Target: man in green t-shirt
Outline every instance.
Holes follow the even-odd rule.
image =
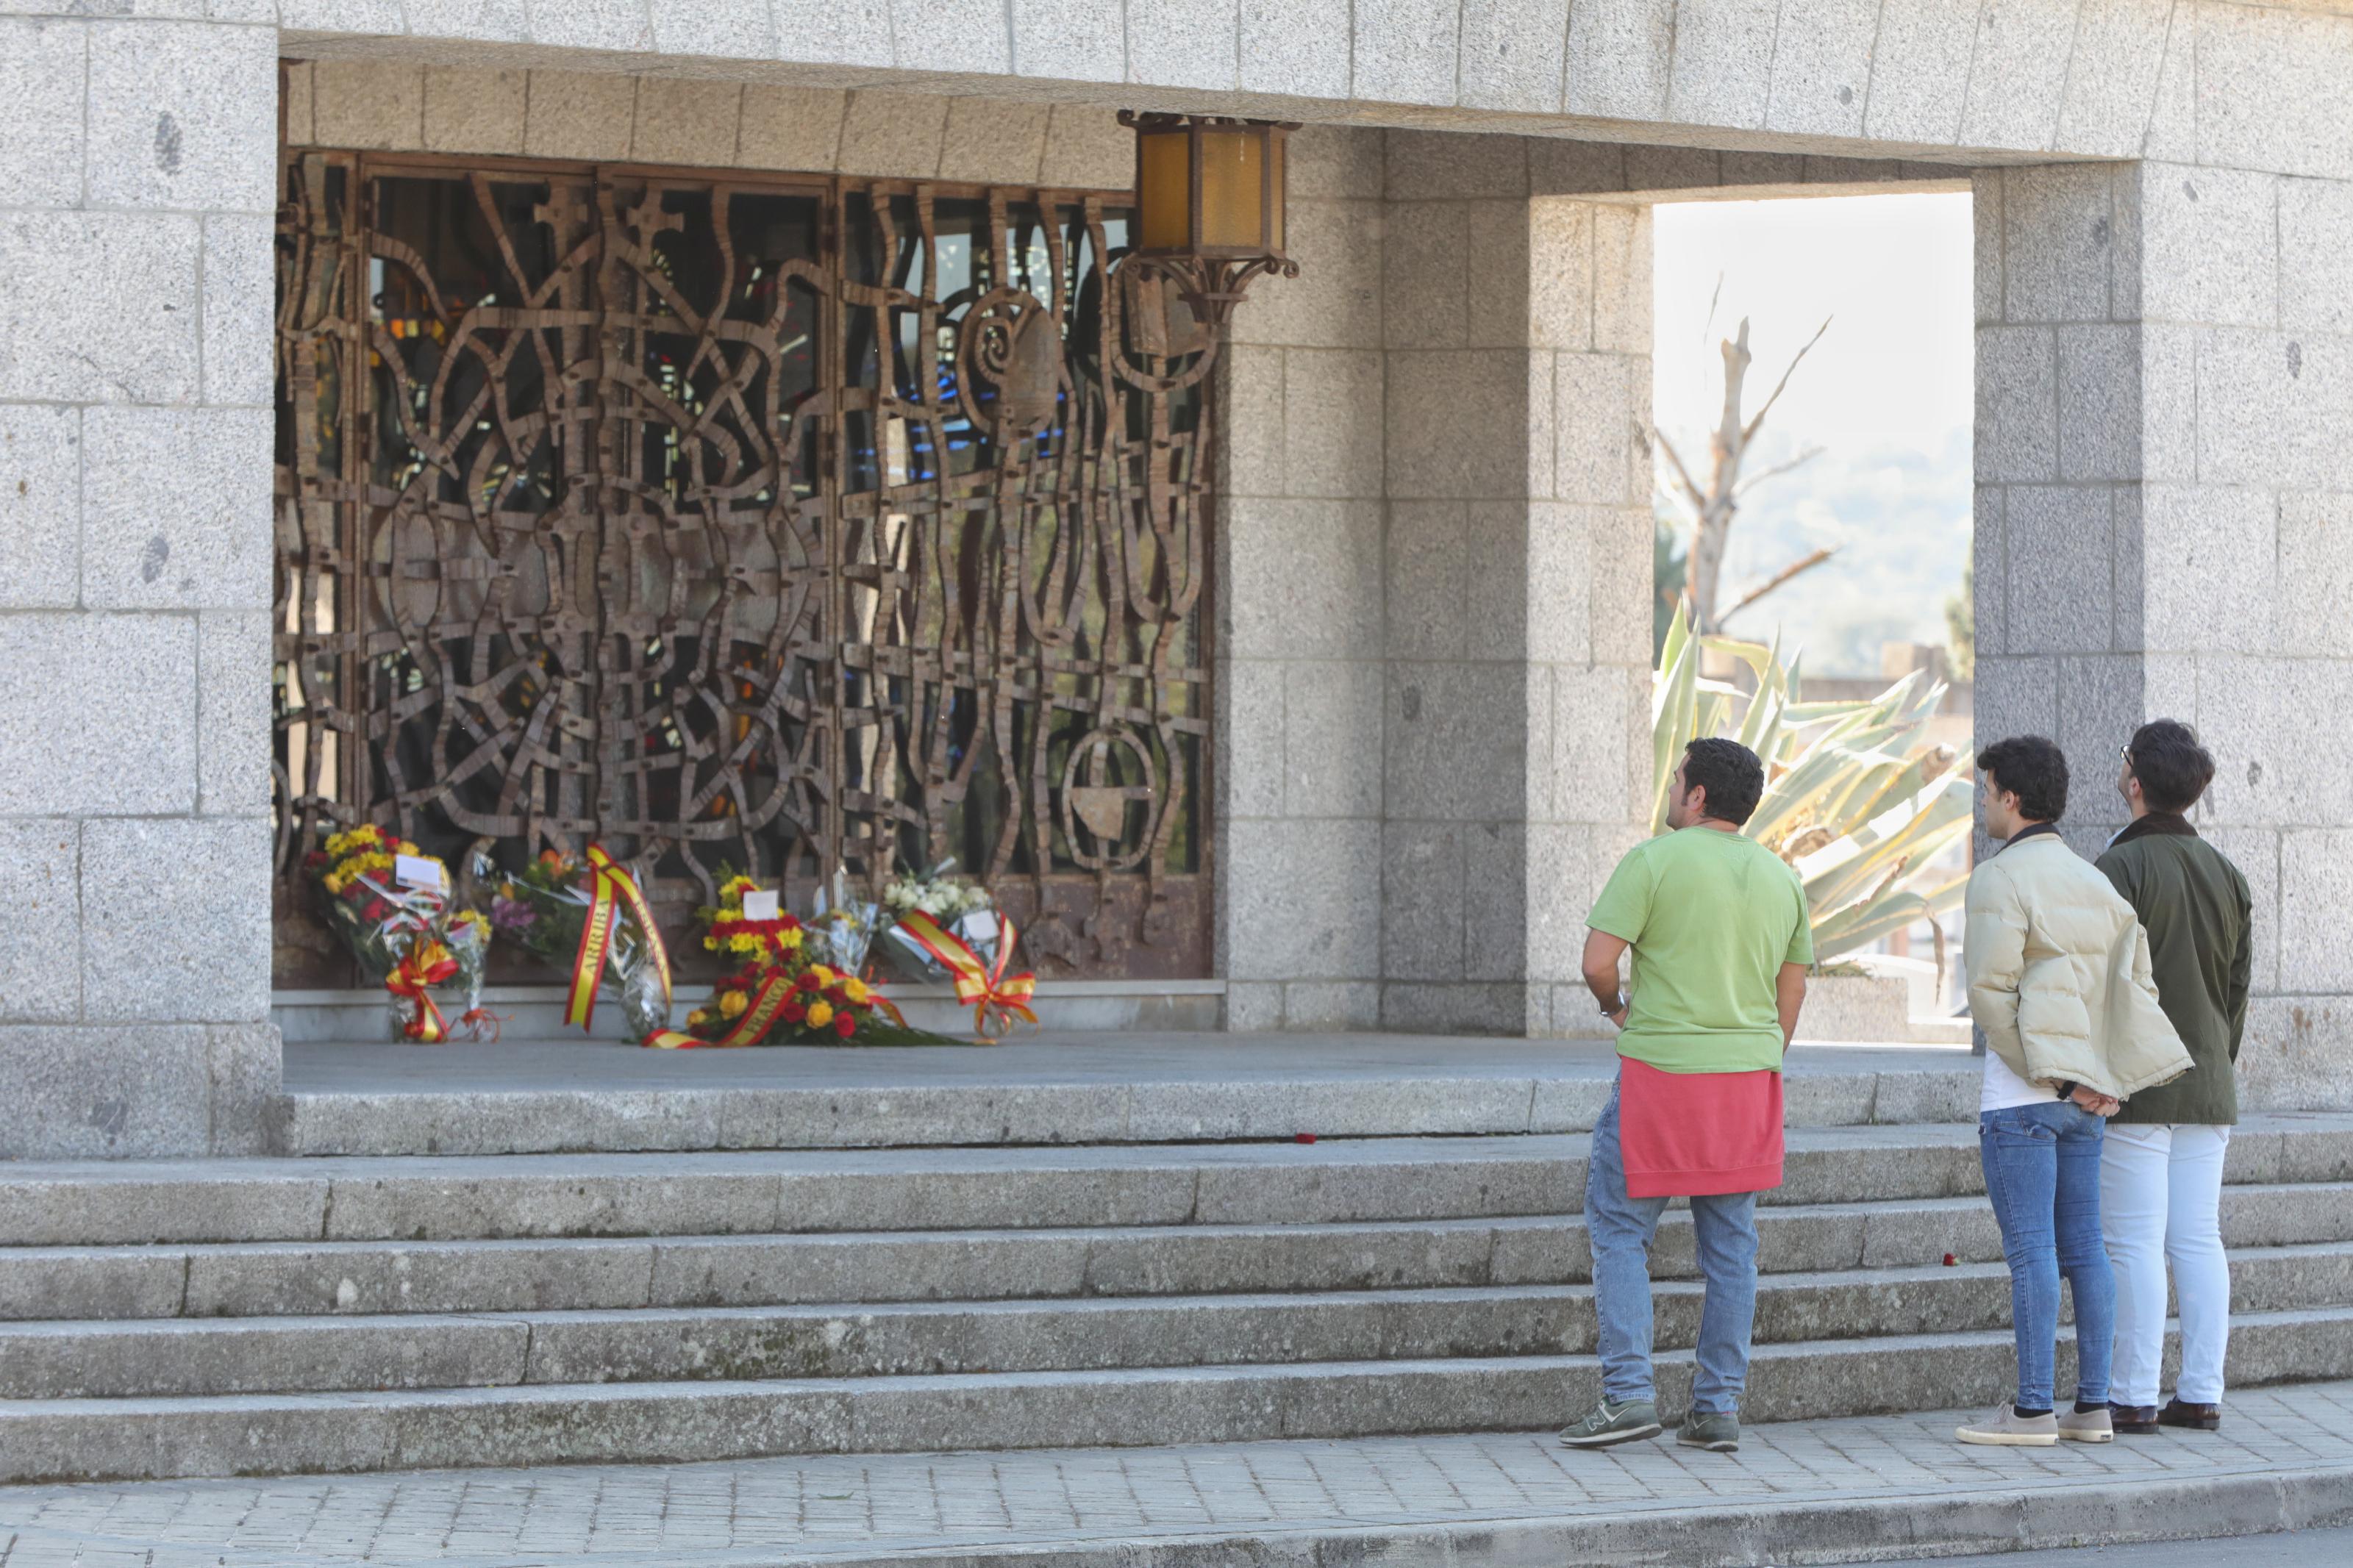
[[[1756,1193],[1780,1184],[1782,1158],[1781,1061],[1802,1005],[1813,950],[1804,886],[1788,863],[1740,832],[1762,796],[1762,763],[1738,742],[1711,736],[1691,743],[1668,789],[1668,833],[1638,845],[1618,866],[1590,914],[1582,972],[1604,1015],[1619,1026],[1620,1081],[1591,1134],[1585,1208],[1592,1257],[1604,1387],[1599,1409],[1561,1434],[1568,1446],[1599,1447],[1660,1433],[1651,1355],[1652,1317],[1646,1253],[1671,1195],[1690,1196],[1705,1292],[1691,1404],[1677,1441],[1717,1452],[1738,1447],[1737,1401],[1745,1384],[1756,1292]],[[1618,965],[1632,951],[1632,996],[1620,993]]]

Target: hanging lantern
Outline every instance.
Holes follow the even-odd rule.
[[[1120,122],[1134,130],[1137,141],[1137,207],[1135,258],[1171,278],[1198,319],[1220,335],[1251,280],[1263,272],[1296,278],[1299,266],[1285,255],[1285,142],[1295,123],[1122,110]]]

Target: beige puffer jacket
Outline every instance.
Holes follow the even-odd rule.
[[[2192,1068],[2192,1059],[2158,1003],[2147,939],[2133,910],[2101,873],[2054,834],[2021,839],[1976,868],[1968,887],[1965,952],[1971,1015],[1994,1051],[2026,1081],[2053,1086],[2071,1081],[2119,1099],[2179,1077]]]

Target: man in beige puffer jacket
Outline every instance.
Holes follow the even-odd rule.
[[[2069,783],[2063,753],[2047,738],[2006,738],[1978,754],[1983,826],[2004,847],[1975,868],[1968,887],[1965,955],[1971,1014],[1989,1043],[1978,1131],[1987,1190],[2000,1225],[2011,1277],[2019,1398],[1956,1433],[1963,1442],[2015,1446],[2108,1441],[2114,1434],[2107,1404],[2115,1288],[2099,1226],[2099,1168],[2105,1118],[2129,1095],[2180,1076],[2193,1062],[2158,1004],[2146,936],[2130,904],[2058,835]],[[2073,1292],[2078,1363],[2075,1410],[2058,1417],[2052,1403],[2061,1274]]]

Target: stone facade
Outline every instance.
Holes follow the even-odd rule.
[[[226,22],[4,15],[0,24],[0,1154],[130,1155],[253,1148],[280,1056],[269,1018],[270,362],[277,31],[262,18]]]
[[[1226,369],[1225,584],[1219,626],[1221,957],[1236,1027],[1581,1028],[1573,959],[1585,900],[1640,823],[1649,785],[1642,691],[1648,202],[1975,178],[1978,220],[1980,732],[2047,729],[2078,762],[2080,840],[2101,836],[2112,747],[2147,713],[2198,721],[2225,761],[2205,821],[2256,883],[2263,938],[2246,1092],[2270,1106],[2353,1100],[2353,954],[2331,895],[2353,877],[2353,784],[2306,737],[2353,678],[2353,20],[2320,5],[1639,0],[1370,0],[1306,3],[623,0],[562,7],[378,0],[0,0],[0,1086],[17,1108],[0,1153],[128,1154],[254,1147],[277,1057],[267,1013],[270,243],[282,57],[292,58],[282,133],[297,142],[1076,184],[1124,183],[1129,153],[1108,111],[1124,104],[1301,118],[1291,214],[1302,279],[1253,292]]]

